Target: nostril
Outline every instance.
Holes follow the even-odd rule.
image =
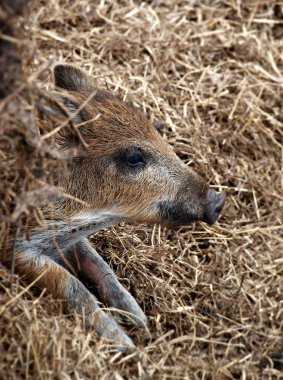
[[[217,206],[215,209],[216,214],[217,213],[220,213],[223,207],[224,206]]]
[[[218,215],[221,212],[224,206],[226,198],[226,196],[225,192],[221,192],[223,193],[218,194],[218,198],[217,202],[215,206],[215,211]]]
[[[223,208],[225,203],[226,196],[225,192],[217,193],[213,190],[209,188],[207,195],[207,200],[208,202],[205,209],[204,216],[203,220],[209,224],[212,224],[218,219],[219,215]]]

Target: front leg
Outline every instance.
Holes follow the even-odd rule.
[[[95,232],[119,222],[125,218],[113,211],[105,211],[101,210],[94,213],[82,213],[73,217],[68,221],[60,221],[50,223],[50,228],[42,233],[37,232],[33,239],[33,244],[38,245],[42,248],[45,255],[49,256],[55,261],[75,274],[80,271],[82,276],[91,284],[95,285],[98,290],[102,300],[110,306],[119,310],[124,311],[123,315],[137,327],[145,327],[149,322],[135,300],[118,281],[114,273],[111,269],[103,260],[87,241],[86,237]],[[123,313],[119,312],[120,318]]]
[[[115,274],[109,266],[101,257],[90,244],[86,238],[76,244],[75,250],[79,264],[79,274],[90,284],[95,286],[103,302],[109,306],[121,311],[115,312],[115,316],[131,322],[137,327],[143,328],[148,325],[148,320],[136,301],[132,296],[119,282]]]
[[[106,314],[99,306],[97,300],[82,283],[81,281],[70,273],[64,268],[49,257],[38,251],[26,241],[18,244],[15,254],[15,265],[17,272],[29,281],[35,281],[37,286],[42,289],[46,288],[53,296],[64,300],[69,308],[74,309],[80,314],[84,315],[86,325],[89,329],[94,327],[98,335],[112,340],[119,350],[123,351],[126,348],[134,346],[133,342],[111,316]],[[11,259],[11,254],[7,259]]]

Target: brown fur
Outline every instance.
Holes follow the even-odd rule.
[[[91,205],[92,209],[107,207],[114,201],[118,203],[119,210],[124,214],[137,221],[162,223],[152,206],[152,202],[161,197],[172,199],[179,198],[180,202],[190,202],[190,206],[196,215],[196,219],[201,219],[203,209],[206,201],[205,196],[208,188],[203,179],[183,164],[170,147],[142,113],[125,103],[118,97],[108,92],[98,90],[94,84],[90,81],[74,79],[78,86],[77,91],[71,91],[62,99],[67,104],[69,98],[76,106],[86,103],[80,116],[84,125],[78,128],[82,139],[87,145],[87,148],[80,144],[77,155],[77,166],[71,174],[65,176],[61,173],[55,176],[61,180],[56,184],[62,186],[66,191]],[[132,147],[138,147],[153,154],[154,164],[149,166],[135,178],[131,180],[118,174],[113,164],[105,164],[117,149],[126,149]],[[65,128],[61,133],[60,143],[67,149],[66,140],[71,143],[74,136],[70,135],[70,131]],[[68,215],[81,210],[81,205],[72,202],[67,209]],[[76,70],[73,74],[78,76],[82,73]],[[88,123],[84,122],[95,119],[97,120]],[[103,191],[94,191],[97,189],[103,189]]]
[[[85,310],[89,324],[93,324],[98,334],[112,339],[122,345],[132,345],[131,341],[114,320],[100,309],[95,298],[75,275],[80,275],[97,288],[103,301],[109,305],[130,314],[130,321],[141,328],[147,324],[147,319],[133,297],[120,285],[113,272],[85,239],[90,234],[122,220],[179,225],[203,219],[212,224],[217,218],[224,204],[224,195],[218,195],[207,187],[204,181],[181,161],[143,114],[111,93],[97,89],[92,79],[78,69],[70,66],[58,65],[54,71],[57,90],[53,93],[61,105],[54,103],[45,110],[49,113],[66,116],[73,122],[74,128],[62,127],[56,137],[56,144],[63,154],[76,151],[68,171],[65,166],[50,167],[49,181],[80,201],[65,199],[56,201],[43,207],[42,211],[46,218],[46,224],[38,227],[35,223],[30,225],[29,240],[18,238],[15,243],[15,260],[17,270],[31,281],[36,280],[38,285],[49,290],[53,295],[65,299],[68,305],[81,313]]]

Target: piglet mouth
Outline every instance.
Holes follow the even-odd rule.
[[[184,225],[189,225],[200,220],[198,216],[191,212],[189,210],[185,205],[183,201],[163,201],[158,204],[160,223],[169,227],[176,227]]]
[[[159,213],[160,223],[171,227],[175,227],[183,225],[189,225],[193,223],[198,221],[202,221],[210,225],[214,224],[218,219],[223,208],[225,203],[226,196],[225,192],[217,193],[213,189],[208,189],[206,197],[206,201],[203,210],[202,216],[194,212],[190,212],[190,207],[185,207],[184,201],[167,201],[159,202],[158,207]]]
[[[225,192],[218,193],[211,189],[209,189],[207,193],[207,202],[204,214],[202,221],[206,222],[206,223],[211,225],[215,223],[219,217],[221,212],[223,209],[225,204],[226,196]]]

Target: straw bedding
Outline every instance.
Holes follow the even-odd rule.
[[[220,221],[211,227],[201,223],[175,230],[157,226],[119,225],[91,238],[97,249],[115,271],[125,286],[134,294],[150,320],[149,331],[127,330],[139,349],[128,355],[113,352],[106,342],[83,330],[79,316],[64,314],[61,302],[21,281],[8,267],[0,266],[0,379],[7,379],[245,379],[278,379],[283,377],[283,283],[282,186],[283,6],[281,1],[242,0],[234,1],[130,1],[43,0],[14,2],[15,9],[3,1],[0,15],[3,34],[1,40],[1,109],[0,132],[1,254],[5,254],[5,246],[9,234],[21,233],[29,213],[39,213],[38,208],[45,198],[52,198],[52,191],[44,185],[47,165],[58,161],[58,152],[54,151],[51,139],[44,139],[37,134],[36,113],[39,99],[51,82],[50,72],[54,61],[70,62],[90,72],[100,86],[117,92],[131,100],[153,120],[163,126],[161,132],[182,159],[205,177],[216,190],[227,190],[228,200]]]

